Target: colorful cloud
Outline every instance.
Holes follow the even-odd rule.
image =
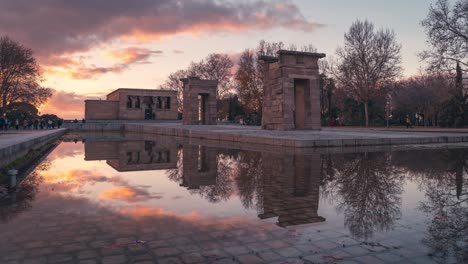
[[[89,51],[91,49],[118,40],[125,40],[154,41],[164,37],[173,36],[179,34],[198,34],[210,32],[238,32],[250,30],[261,30],[273,28],[286,28],[304,31],[312,31],[323,25],[305,19],[298,7],[289,0],[277,0],[273,1],[257,0],[238,2],[223,0],[202,0],[184,1],[162,0],[142,0],[137,2],[124,0],[106,0],[96,1],[92,0],[72,1],[49,0],[39,1],[18,0],[14,1],[1,1],[0,18],[0,32],[7,35],[29,47],[33,47],[42,62],[51,61],[50,57]]]

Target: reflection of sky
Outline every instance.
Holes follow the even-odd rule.
[[[149,171],[117,172],[104,161],[84,161],[84,144],[62,143],[49,156],[51,163],[50,169],[40,172],[44,179],[44,184],[40,187],[59,195],[83,198],[107,208],[111,208],[117,212],[135,217],[152,216],[175,216],[179,218],[197,219],[215,217],[247,217],[247,219],[256,219],[261,212],[244,208],[238,196],[234,194],[229,200],[216,203],[211,203],[197,193],[193,193],[168,178],[166,170]],[[416,219],[421,220],[423,216],[416,208],[425,197],[418,184],[407,180],[404,184],[404,191],[402,195],[402,218],[400,222],[412,222]],[[318,215],[325,217],[327,221],[316,226],[334,226],[344,230],[343,217],[343,212],[336,209],[337,201],[333,199],[328,199],[321,197]]]
[[[440,245],[449,250],[460,248],[460,255],[467,251],[460,244],[466,237],[459,227],[467,208],[466,201],[456,207],[446,206],[455,202],[453,172],[465,168],[468,149],[390,152],[374,152],[325,155],[287,156],[271,153],[247,152],[210,148],[203,149],[207,163],[218,160],[216,186],[214,193],[198,192],[179,186],[181,176],[165,170],[117,172],[104,161],[84,161],[84,147],[82,143],[62,143],[47,157],[46,166],[39,166],[20,186],[17,199],[10,204],[0,206],[0,220],[0,231],[7,241],[14,241],[18,233],[25,240],[70,241],[84,232],[92,234],[86,238],[92,244],[97,236],[112,237],[134,237],[145,240],[161,239],[160,235],[190,237],[189,244],[198,243],[200,238],[219,237],[203,246],[210,247],[209,243],[230,247],[234,239],[224,234],[231,234],[244,245],[244,240],[257,243],[283,243],[290,244],[308,254],[314,246],[330,248],[315,254],[319,257],[333,256],[347,251],[353,257],[363,250],[378,257],[381,252],[406,256],[418,256],[423,262],[435,260],[428,253],[440,256],[444,252]],[[199,147],[184,144],[181,150],[185,171],[194,164],[190,154],[198,153]],[[212,178],[207,181],[198,174],[184,174],[184,185],[194,188],[200,183],[213,183]],[[208,202],[218,194],[228,200],[215,203]],[[0,261],[5,248],[0,240]],[[211,175],[208,165],[201,175]],[[258,209],[245,209],[243,204],[249,204]],[[317,213],[318,185],[321,184]],[[76,235],[62,238],[67,231]],[[124,156],[129,149],[123,149],[118,153]],[[427,163],[431,156],[437,161]],[[118,142],[128,148],[128,142]],[[14,246],[21,248],[23,240]]]
[[[84,149],[82,143],[62,143],[50,154],[51,166],[49,170],[40,173],[44,178],[45,184],[42,188],[53,188],[55,192],[61,195],[69,195],[82,197],[122,212],[145,215],[153,213],[204,216],[224,216],[247,215],[256,216],[256,212],[246,210],[236,198],[214,204],[209,202],[197,194],[191,194],[186,188],[180,187],[178,183],[169,180],[165,170],[133,172],[117,172],[103,161],[84,161]]]

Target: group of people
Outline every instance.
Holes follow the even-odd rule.
[[[27,130],[52,129],[59,128],[63,125],[63,120],[59,119],[55,120],[36,119],[32,119],[20,121],[19,119],[14,119],[16,120],[12,121],[5,117],[0,117],[0,131],[5,131],[10,129],[21,130],[19,129]]]

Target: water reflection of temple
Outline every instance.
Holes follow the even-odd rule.
[[[179,185],[190,189],[197,189],[203,186],[208,186],[215,185],[218,171],[218,164],[217,153],[215,149],[210,148],[202,146],[194,145],[187,145],[189,144],[183,146],[183,168],[182,183]]]
[[[184,145],[182,153],[182,172],[180,185],[190,190],[196,190],[213,201],[219,201],[214,195],[221,197],[229,197],[234,189],[222,185],[234,183],[227,179],[236,178],[238,194],[244,204],[252,204],[253,197],[257,197],[257,207],[259,211],[259,218],[263,219],[278,217],[278,225],[282,227],[320,222],[326,221],[324,217],[318,216],[321,154],[309,155],[289,155],[253,152],[227,152],[226,150],[195,145]],[[233,167],[226,169],[226,158],[237,162],[231,163]]]
[[[130,171],[157,170],[172,169],[177,167],[177,145],[175,142],[167,141],[157,141],[142,140],[138,141],[117,141],[95,142],[87,141],[85,144],[85,160],[106,160],[108,165],[112,167],[119,172]]]
[[[282,227],[320,222],[322,222],[326,219],[318,215],[319,199],[320,173],[320,163],[321,159],[319,154],[311,155],[281,155],[262,153],[263,162],[263,174],[262,203],[262,213],[258,216],[263,219],[274,217],[278,217],[278,225]]]

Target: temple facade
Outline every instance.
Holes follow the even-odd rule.
[[[88,120],[178,120],[178,112],[177,91],[148,89],[128,89],[120,88],[107,95],[106,100],[85,100],[85,119]]]

